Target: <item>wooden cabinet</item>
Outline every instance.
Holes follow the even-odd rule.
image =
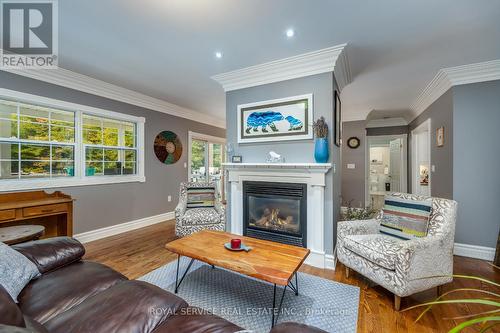
[[[42,238],[61,236],[73,236],[73,200],[70,195],[66,195],[59,191],[49,194],[43,191],[28,192],[8,193],[0,194],[0,228],[4,227],[29,224],[42,225],[45,227],[45,233]]]

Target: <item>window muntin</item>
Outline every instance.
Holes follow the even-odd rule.
[[[92,115],[83,114],[83,140],[85,148],[85,172],[87,176],[133,175],[137,174],[136,129],[136,124],[129,122],[113,120],[108,118],[99,117]]]
[[[138,154],[137,139],[137,123],[132,121],[124,121],[87,114],[83,111],[70,111],[7,100],[0,100],[0,182],[8,180],[65,178],[70,179],[78,177],[93,176],[137,175]]]

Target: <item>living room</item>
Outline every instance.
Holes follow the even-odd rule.
[[[291,0],[287,1],[174,0],[26,1],[2,0],[2,41],[0,79],[0,332],[420,332],[497,331],[499,322],[500,240],[498,153],[500,113],[500,4],[493,1],[474,3],[467,1],[356,2]]]

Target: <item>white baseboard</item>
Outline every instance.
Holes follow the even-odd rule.
[[[334,255],[330,254],[326,254],[325,257],[325,269],[335,270],[336,266],[336,259]]]
[[[454,255],[467,257],[491,261],[494,259],[496,248],[473,245],[459,243],[455,243],[454,248]]]
[[[122,233],[133,230],[148,226],[169,220],[175,219],[175,212],[168,212],[161,214],[157,215],[143,218],[119,224],[111,226],[93,230],[74,235],[73,237],[82,243],[85,243]]]

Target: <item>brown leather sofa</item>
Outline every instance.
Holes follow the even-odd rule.
[[[0,333],[30,332],[41,333],[114,333],[152,332],[157,333],[195,333],[199,332],[222,333],[236,332],[243,329],[223,319],[190,306],[182,299],[171,293],[148,283],[140,281],[131,281],[121,274],[106,266],[98,263],[82,260],[85,250],[82,244],[72,238],[59,237],[20,244],[12,247],[34,262],[41,273],[40,277],[30,282],[23,290],[18,298],[19,304],[15,303],[2,286],[0,286]],[[298,332],[309,333],[325,332],[315,328],[293,323],[284,323],[274,327],[272,333]]]

